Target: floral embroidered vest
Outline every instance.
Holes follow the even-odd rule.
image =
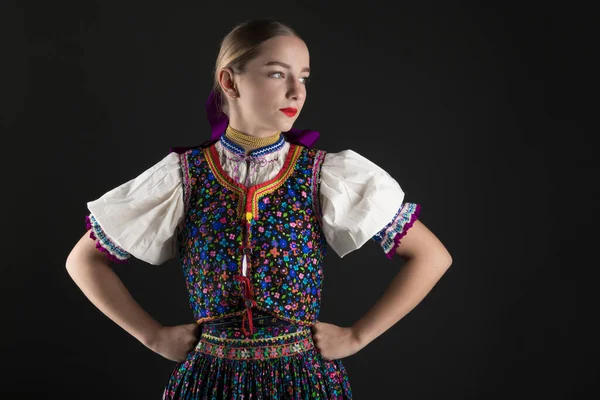
[[[245,334],[245,320],[252,331],[252,309],[259,309],[285,320],[304,325],[313,325],[319,315],[323,277],[322,264],[326,249],[326,241],[321,228],[319,200],[319,176],[325,152],[291,143],[282,169],[273,179],[247,188],[229,177],[221,166],[218,153],[214,145],[206,148],[197,147],[180,153],[184,188],[185,217],[177,229],[179,252],[191,304],[197,323],[237,315],[243,315],[242,326]]]

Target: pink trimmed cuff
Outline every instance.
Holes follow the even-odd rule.
[[[418,218],[421,210],[420,205],[415,203],[404,203],[396,214],[391,222],[373,237],[373,239],[380,244],[387,258],[391,260],[394,256],[399,245],[402,239]]]
[[[109,260],[119,264],[128,263],[129,259],[132,256],[126,251],[117,245],[109,239],[91,213],[85,217],[85,222],[86,230],[90,230],[90,238],[96,240],[96,248],[100,251],[106,253]]]

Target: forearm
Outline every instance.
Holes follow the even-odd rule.
[[[133,336],[146,346],[150,347],[155,334],[162,325],[152,318],[136,301],[110,266],[106,262],[99,260],[76,260],[69,261],[67,268],[69,274],[88,299],[103,313],[122,328]]]
[[[445,260],[423,257],[416,257],[407,260],[405,264],[394,278],[379,300],[365,315],[353,324],[352,329],[360,347],[364,347],[391,327],[418,305],[448,269],[449,265]]]

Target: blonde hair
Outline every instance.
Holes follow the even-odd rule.
[[[215,100],[218,106],[218,110],[223,112],[228,115],[228,106],[225,96],[219,83],[219,71],[223,68],[231,68],[234,73],[243,73],[248,62],[255,58],[259,53],[259,48],[260,44],[267,40],[277,36],[295,36],[300,38],[298,34],[290,27],[280,22],[270,19],[262,19],[260,20],[247,20],[237,25],[223,38],[217,58],[213,73],[214,77],[213,89],[215,94]]]

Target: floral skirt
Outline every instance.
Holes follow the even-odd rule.
[[[202,331],[199,341],[184,361],[175,366],[163,394],[164,399],[352,399],[352,393],[347,373],[341,360],[325,360],[314,345],[310,327],[297,325],[260,312],[253,318],[254,334],[247,336],[242,332],[241,317],[236,317],[208,322],[201,325]]]

